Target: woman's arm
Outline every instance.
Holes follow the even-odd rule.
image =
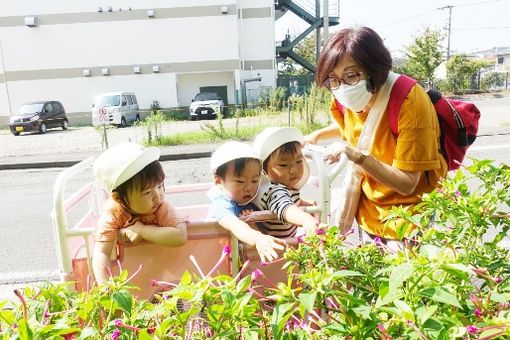
[[[235,216],[231,215],[226,215],[217,222],[224,228],[228,230],[239,240],[251,246],[255,245],[262,262],[269,262],[279,257],[275,250],[281,250],[285,248],[281,245],[285,242],[268,235],[265,235],[260,232],[253,229],[246,223]]]
[[[105,271],[105,267],[110,268],[110,255],[111,255],[114,243],[113,241],[108,241],[104,242],[100,241],[95,241],[93,250],[92,261],[92,267],[94,276],[97,283],[101,284],[107,281],[109,277]]]
[[[332,123],[332,124],[328,126],[318,130],[312,132],[304,137],[304,141],[305,143],[314,144],[323,139],[327,139],[336,137],[340,137],[340,133],[336,124],[337,123]]]
[[[183,222],[179,223],[173,227],[162,227],[155,225],[145,225],[138,221],[132,225],[127,228],[133,231],[141,236],[146,241],[161,245],[172,247],[177,247],[182,245],[186,243],[187,239],[187,228],[186,223]]]
[[[352,161],[362,168],[365,172],[367,174],[382,184],[394,190],[402,195],[409,195],[413,193],[420,180],[421,171],[406,171],[398,169],[375,158],[369,155],[365,156],[356,148],[353,147],[344,142],[337,142],[332,144],[328,147],[324,157],[327,162],[332,163],[338,161],[342,153],[345,153],[348,159]]]

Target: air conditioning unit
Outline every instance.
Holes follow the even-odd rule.
[[[38,20],[39,19],[35,16],[27,16],[29,17],[25,17],[24,20],[25,25],[29,27],[37,27],[39,25]]]

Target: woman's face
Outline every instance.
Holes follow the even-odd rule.
[[[330,78],[334,78],[347,80],[351,76],[357,77],[357,74],[362,73],[359,75],[359,79],[362,80],[367,79],[367,75],[365,71],[361,66],[357,64],[351,56],[346,54],[339,61],[333,69],[329,76]]]

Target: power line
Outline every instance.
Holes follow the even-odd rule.
[[[510,29],[510,26],[501,26],[497,27],[493,26],[494,27],[483,27],[461,28],[455,28],[452,30],[485,30],[502,29]]]
[[[489,3],[498,2],[502,0],[491,0],[489,1],[485,1],[472,3],[462,4],[455,5],[454,7],[469,6],[474,5],[485,4]]]

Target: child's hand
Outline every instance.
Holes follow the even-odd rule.
[[[140,243],[143,239],[141,235],[136,231],[136,223],[140,223],[141,222],[137,222],[133,225],[125,228],[120,229],[118,232],[118,238],[119,242],[127,244],[136,244]]]
[[[253,213],[253,209],[244,209],[246,210],[242,210],[239,215],[239,217],[247,217],[252,211]]]
[[[257,240],[255,244],[257,250],[260,258],[262,262],[270,262],[278,258],[278,253],[277,255],[276,250],[283,250],[285,242],[281,240],[268,235],[264,235],[262,234]]]

